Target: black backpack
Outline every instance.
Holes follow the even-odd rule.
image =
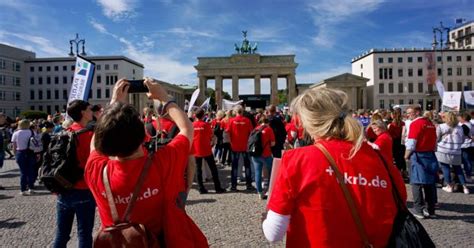
[[[253,156],[257,157],[262,155],[264,147],[262,140],[262,133],[263,129],[267,126],[265,126],[261,128],[257,128],[252,131],[248,139],[247,148],[248,153],[252,156]]]
[[[72,189],[75,183],[83,178],[84,170],[80,167],[76,152],[77,146],[77,136],[90,130],[91,129],[85,128],[75,132],[66,130],[61,130],[59,133],[52,135],[48,148],[44,153],[44,158],[39,171],[40,179],[48,190],[54,193],[62,193],[70,189]]]

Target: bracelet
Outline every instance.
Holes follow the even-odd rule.
[[[176,101],[172,100],[171,100],[167,102],[163,105],[163,106],[162,110],[160,114],[162,116],[164,116],[167,111],[166,111],[168,106],[170,105],[168,104],[175,103],[176,105]]]

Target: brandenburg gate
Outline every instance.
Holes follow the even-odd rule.
[[[257,45],[251,46],[249,42],[246,38],[246,31],[243,31],[244,37],[241,48],[235,45],[236,54],[226,57],[198,57],[198,63],[195,67],[199,79],[200,99],[204,99],[207,86],[207,81],[211,79],[215,79],[215,96],[218,109],[222,109],[222,101],[223,79],[232,79],[232,96],[233,100],[239,100],[239,79],[254,79],[254,95],[261,95],[261,78],[270,78],[271,94],[271,104],[278,104],[278,78],[286,78],[287,85],[288,103],[296,96],[296,87],[295,70],[298,65],[294,60],[295,55],[280,55],[264,56],[256,53]]]

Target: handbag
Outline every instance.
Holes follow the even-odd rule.
[[[157,237],[152,233],[142,224],[130,222],[129,218],[137,199],[138,194],[145,180],[145,177],[151,165],[153,153],[149,153],[147,159],[136,184],[130,200],[128,204],[125,212],[122,218],[119,218],[107,173],[107,164],[103,171],[103,178],[106,195],[109,205],[114,224],[112,226],[101,229],[95,236],[93,244],[94,247],[106,248],[110,247],[116,248],[120,247],[135,248],[140,248],[144,247],[151,248],[156,248],[160,247]]]
[[[377,150],[376,152],[382,161],[389,175],[392,185],[392,192],[397,208],[397,213],[394,219],[392,231],[388,240],[387,247],[394,247],[398,248],[405,247],[419,247],[428,248],[435,247],[435,245],[422,225],[410,212],[407,207],[403,202],[388,168],[387,164],[380,153]],[[370,243],[366,232],[364,228],[360,217],[357,211],[352,197],[347,187],[344,183],[344,178],[338,169],[334,160],[325,147],[321,144],[317,142],[316,146],[326,157],[335,173],[345,197],[347,203],[351,211],[351,214],[354,220],[365,247],[374,247]]]

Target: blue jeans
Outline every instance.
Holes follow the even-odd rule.
[[[232,188],[236,188],[237,184],[238,168],[239,163],[239,159],[242,155],[243,158],[245,170],[246,183],[247,187],[250,187],[252,183],[251,172],[249,156],[247,152],[233,152],[233,157],[231,171],[231,186]]]
[[[35,158],[34,153],[30,152],[26,150],[17,150],[16,155],[16,161],[19,166],[20,170],[20,187],[21,191],[25,191],[28,189],[34,189],[35,175],[36,162]]]
[[[472,175],[472,165],[474,154],[473,156],[474,150],[473,146],[469,148],[461,149],[462,153],[462,162],[464,167],[464,171],[466,175],[466,176],[470,178]]]
[[[77,219],[77,229],[79,244],[80,248],[92,247],[92,234],[94,225],[95,211],[96,204],[92,194],[89,190],[82,190],[74,189],[58,195],[56,208],[57,212],[57,223],[56,236],[53,248],[63,248],[67,247],[67,243],[70,239],[70,235],[75,215]]]
[[[264,157],[263,156],[257,157],[252,156],[251,159],[255,172],[255,181],[256,185],[257,193],[261,193],[263,192],[262,187],[262,176],[263,166],[265,166],[269,173],[268,180],[269,182],[271,174],[272,168],[272,164],[273,158],[272,156]]]
[[[444,182],[447,184],[451,184],[452,180],[451,181],[450,165],[448,164],[442,163],[440,162],[441,167],[443,172]],[[465,178],[462,169],[460,165],[452,165],[455,173],[458,177],[461,185],[465,185]]]

